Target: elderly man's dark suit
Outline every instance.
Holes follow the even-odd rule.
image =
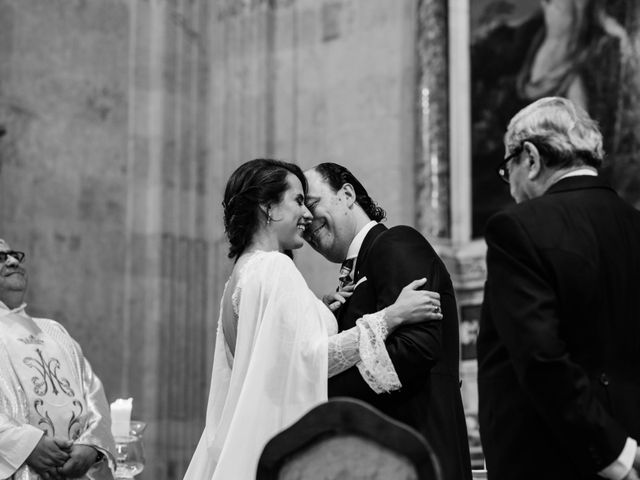
[[[379,223],[366,235],[356,262],[355,283],[363,279],[338,314],[339,330],[350,329],[363,314],[375,312],[394,303],[402,288],[412,281],[423,277],[427,278],[426,289],[440,292],[444,320],[400,327],[386,340],[386,346],[402,385],[401,390],[390,393],[376,394],[364,381],[358,370],[354,367],[329,380],[329,396],[351,396],[367,402],[390,416],[415,428],[429,441],[439,459],[446,480],[471,479],[468,441],[459,385],[459,344],[457,310],[453,287],[448,272],[439,257],[422,235],[410,227],[400,226],[389,229]]]
[[[516,205],[492,217],[486,227],[488,273],[478,343],[480,414],[480,429],[490,479],[570,479],[597,478],[596,473],[614,461],[622,451],[627,435],[640,441],[640,213],[624,202],[597,177],[580,176],[561,179],[542,196]]]

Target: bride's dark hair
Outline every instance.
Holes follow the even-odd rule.
[[[224,211],[224,226],[230,245],[228,257],[236,259],[241,255],[248,245],[256,232],[261,218],[265,218],[265,213],[259,208],[259,204],[270,204],[280,202],[284,193],[288,187],[286,178],[289,173],[293,174],[299,179],[306,195],[307,189],[307,181],[301,169],[296,164],[270,159],[254,159],[243,164],[234,171],[227,182],[222,203]]]

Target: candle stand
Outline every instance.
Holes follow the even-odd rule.
[[[143,471],[145,463],[143,441],[143,433],[146,427],[146,423],[138,421],[130,421],[129,435],[121,435],[115,436],[116,450],[116,465],[115,480],[122,480],[133,479],[137,475]]]

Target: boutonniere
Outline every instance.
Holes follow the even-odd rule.
[[[367,277],[365,276],[361,278],[360,278],[356,284],[354,285],[354,289],[358,287],[358,286],[366,281],[367,281]]]

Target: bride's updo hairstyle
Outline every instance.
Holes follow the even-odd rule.
[[[259,226],[261,221],[267,221],[267,214],[259,206],[279,203],[288,187],[286,178],[289,173],[293,174],[299,179],[306,195],[307,189],[306,179],[302,171],[297,165],[272,159],[255,159],[247,162],[238,167],[231,175],[226,185],[223,202],[225,231],[230,244],[228,257],[236,259],[241,255],[250,243]]]

